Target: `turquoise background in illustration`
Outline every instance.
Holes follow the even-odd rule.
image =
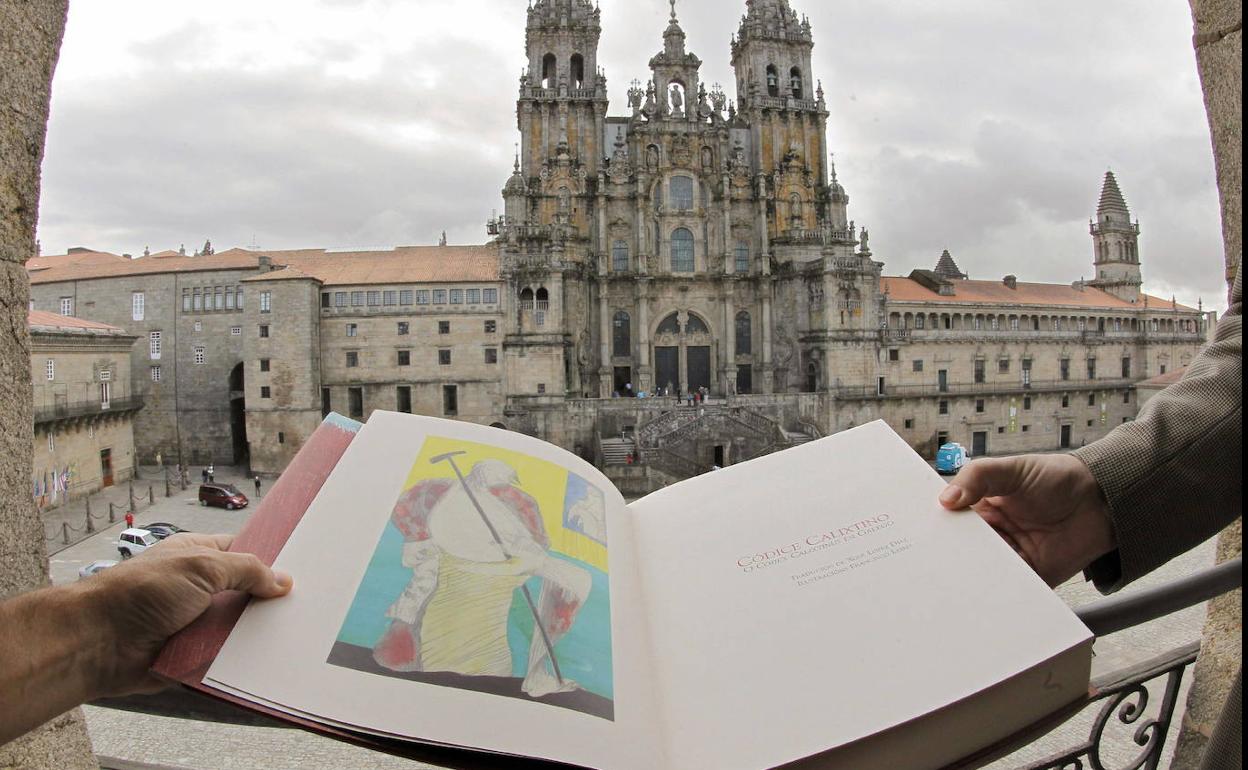
[[[592,577],[592,589],[572,628],[555,646],[563,676],[578,683],[585,691],[613,699],[613,683],[610,624],[609,578],[607,574],[592,566],[557,553],[551,553],[554,557],[567,561],[587,571]],[[403,536],[392,523],[388,523],[339,634],[337,641],[370,649],[382,638],[390,623],[385,613],[400,596],[412,578],[412,570],[402,565]],[[527,671],[530,641],[534,632],[533,618],[521,592],[517,590],[514,594],[508,625],[508,638],[513,660],[513,676],[524,679]],[[540,601],[541,578],[533,578],[527,583],[535,601]]]

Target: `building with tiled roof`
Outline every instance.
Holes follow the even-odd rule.
[[[133,418],[143,405],[131,389],[131,354],[137,338],[117,326],[41,310],[28,312],[34,416],[33,469],[30,488],[34,504],[47,509],[130,479],[135,460]]]
[[[503,214],[487,223],[490,244],[345,251],[178,250],[129,259],[112,255],[37,258],[29,265],[36,307],[117,325],[144,338],[132,357],[132,371],[148,402],[140,418],[141,451],[191,463],[249,459],[259,471],[279,471],[328,411],[363,419],[376,408],[464,419],[538,435],[596,461],[632,454],[653,484],[737,461],[882,417],[919,450],[958,440],[978,454],[1069,447],[1097,439],[1136,414],[1136,383],[1186,364],[1201,348],[1213,319],[1198,309],[1143,293],[1139,232],[1115,174],[1106,174],[1092,222],[1092,279],[1060,284],[970,279],[948,249],[931,269],[893,277],[849,212],[850,197],[829,158],[826,131],[829,108],[812,67],[813,32],[785,0],[748,4],[730,51],[738,88],[733,106],[723,90],[706,83],[676,13],[656,35],[662,44],[621,114],[609,115],[606,82],[596,63],[602,16],[588,0],[534,0],[524,30],[529,61],[516,99],[520,149],[502,186]],[[720,400],[696,413],[673,412],[674,398],[697,390]]]

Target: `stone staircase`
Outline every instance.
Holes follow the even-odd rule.
[[[634,452],[634,445],[632,441],[624,439],[614,438],[601,440],[603,459],[604,466],[623,466],[628,464],[628,456]]]
[[[785,430],[783,434],[787,442],[789,447],[796,447],[815,440],[815,438],[805,433],[797,433]]]

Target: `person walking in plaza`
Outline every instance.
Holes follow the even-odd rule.
[[[202,483],[207,484],[209,481],[209,472],[207,466],[201,470]]]
[[[254,477],[255,493],[258,499],[261,496],[262,484],[260,476],[257,473]]]
[[[208,483],[215,483],[215,468],[213,464],[209,464],[206,470],[207,472],[207,479]]]

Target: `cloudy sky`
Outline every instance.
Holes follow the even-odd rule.
[[[525,0],[215,0],[211,3],[172,3],[165,0],[74,1],[54,89],[39,233],[46,254],[80,245],[118,253],[200,246],[209,237],[217,248],[381,247],[434,243],[443,229],[454,243],[483,243],[485,221],[499,207],[516,140],[514,102],[524,55]],[[1092,272],[1088,228],[1106,168],[1113,168],[1144,231],[1141,252],[1149,291],[1222,308],[1221,247],[1212,157],[1191,44],[1192,21],[1183,0],[835,0],[793,0],[797,12],[809,14],[815,33],[815,73],[829,95],[829,137],[856,221],[871,228],[873,250],[891,275],[933,265],[946,247],[973,277],[1069,282]],[[659,49],[669,7],[666,0],[601,0],[604,31],[600,59],[609,79],[614,114],[623,113],[628,82],[648,77],[646,62]],[[679,15],[708,82],[732,85],[728,46],[745,0],[680,0]]]

